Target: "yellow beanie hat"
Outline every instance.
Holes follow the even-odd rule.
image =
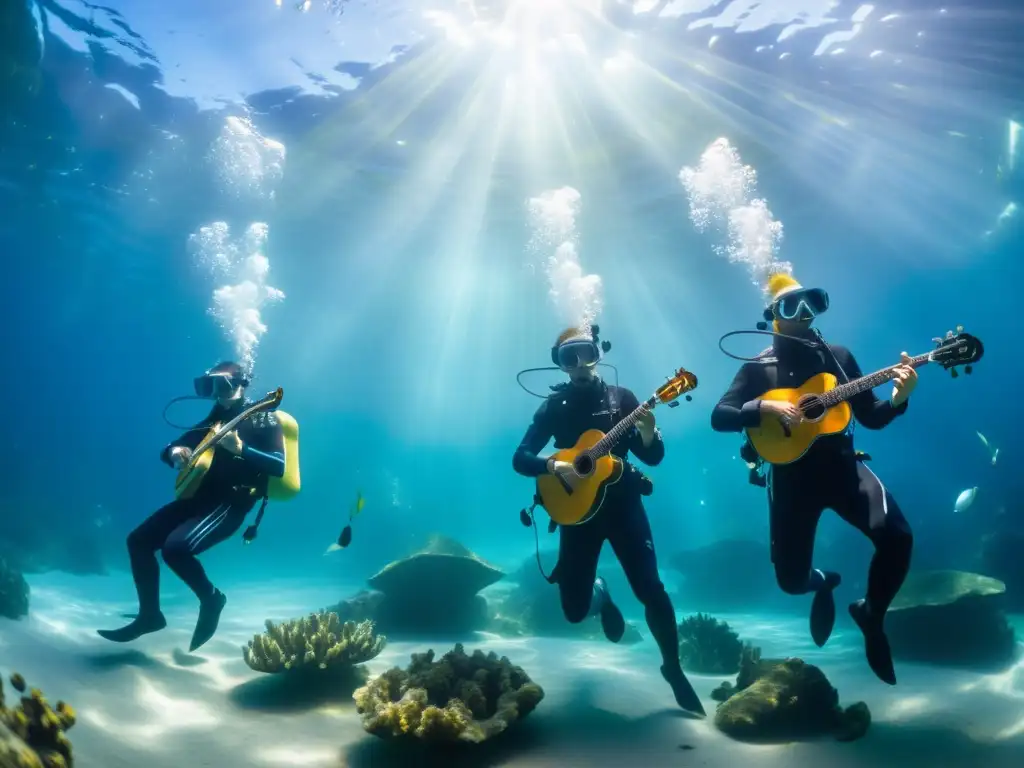
[[[769,276],[767,283],[766,291],[770,297],[772,302],[777,301],[782,296],[802,288],[801,284],[790,274],[785,272],[777,272]]]

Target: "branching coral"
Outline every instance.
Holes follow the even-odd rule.
[[[243,650],[244,659],[250,668],[261,672],[276,673],[294,669],[315,667],[321,669],[352,666],[365,662],[377,656],[386,645],[386,637],[374,634],[374,623],[369,621],[341,623],[336,613],[320,612],[301,619],[275,624],[271,620],[266,621],[267,632],[254,637]]]
[[[709,615],[699,613],[684,620],[678,628],[681,662],[685,670],[706,674],[733,674],[740,668],[740,660],[745,647],[737,635],[726,622],[717,620]]]
[[[28,614],[29,602],[29,586],[21,573],[4,558],[0,556],[0,616],[12,619],[20,619]]]
[[[71,743],[64,732],[75,724],[75,714],[73,709],[62,701],[51,707],[41,691],[32,688],[27,695],[21,696],[19,705],[12,707],[5,706],[2,684],[0,684],[0,768],[72,768],[73,764]],[[25,680],[18,673],[10,677],[11,684],[18,693],[25,693]]]
[[[492,652],[486,655],[477,649],[470,657],[460,644],[435,662],[433,649],[423,654],[414,654],[407,670],[392,668],[353,694],[366,731],[381,737],[404,737],[436,742],[459,742],[480,743],[504,731],[516,720],[527,716],[544,697],[543,689],[530,680],[524,670]]]

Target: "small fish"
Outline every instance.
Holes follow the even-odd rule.
[[[332,543],[327,549],[324,554],[326,554],[346,548],[350,545],[352,538],[352,528],[351,523],[355,517],[362,511],[365,505],[365,500],[360,490],[357,494],[356,500],[350,509],[348,522],[342,530],[336,543]]]
[[[956,500],[954,508],[954,512],[959,513],[966,511],[974,502],[979,487],[974,487],[965,490],[960,493]]]
[[[985,447],[990,452],[991,463],[992,467],[996,465],[999,452],[998,448],[993,448],[985,436],[979,432],[975,432]]]

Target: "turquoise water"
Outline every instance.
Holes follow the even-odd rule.
[[[655,412],[667,449],[646,504],[662,575],[679,615],[719,608],[682,582],[672,556],[734,538],[767,543],[765,491],[748,484],[737,436],[711,432],[709,414],[740,365],[718,351],[719,336],[761,320],[763,276],[779,268],[831,295],[821,332],[853,351],[865,372],[885,367],[960,325],[985,342],[985,355],[970,378],[925,366],[907,414],[883,432],[858,430],[856,438],[915,529],[914,570],[957,569],[1024,583],[991,544],[1024,531],[1013,429],[1022,416],[1014,385],[1022,372],[1013,315],[1021,279],[1021,10],[1011,3],[666,2],[616,0],[480,1],[179,3],[165,8],[114,0],[101,7],[76,0],[8,0],[0,45],[0,244],[9,281],[2,306],[8,434],[0,453],[9,480],[0,500],[0,553],[20,561],[32,588],[30,615],[17,624],[0,619],[0,663],[78,706],[77,765],[182,764],[167,714],[142,720],[132,747],[104,738],[104,711],[88,691],[134,700],[156,679],[165,696],[233,715],[195,724],[217,756],[245,741],[244,714],[227,696],[250,675],[236,648],[268,619],[294,618],[352,595],[377,571],[442,533],[510,574],[534,553],[533,533],[518,522],[534,487],[511,470],[511,457],[539,402],[516,385],[517,371],[550,364],[549,349],[563,327],[595,321],[611,344],[606,375],[644,398],[682,365],[700,378],[691,403]],[[206,665],[175,666],[196,607],[166,568],[161,583],[178,623],[122,653],[91,634],[135,609],[124,536],[170,497],[173,474],[156,457],[177,432],[160,419],[165,404],[212,364],[230,356],[253,364],[253,393],[284,387],[283,407],[301,423],[302,495],[271,506],[252,547],[233,537],[203,557],[212,580],[230,596],[224,628]],[[749,602],[718,613],[749,639],[820,665],[846,699],[871,705],[876,728],[848,750],[808,746],[799,759],[861,766],[905,744],[949,742],[950,765],[1015,764],[1022,752],[1019,670],[1003,677],[911,666],[895,691],[908,701],[933,696],[943,703],[911,706],[869,676],[842,607],[863,593],[871,546],[829,513],[818,528],[818,563],[843,570],[838,634],[823,652],[807,643],[806,600],[775,591],[770,566],[724,562],[700,578],[758,580]],[[650,637],[630,651],[567,638],[503,639],[490,629],[466,641],[497,646],[549,688],[527,751],[487,752],[490,763],[536,765],[570,759],[551,731],[586,680],[642,699],[654,711],[671,707]],[[320,746],[306,763],[287,760],[288,745],[268,745],[263,764],[354,765],[363,735],[354,712],[286,715]],[[609,732],[608,755],[650,738],[652,764],[740,759],[705,722],[697,749],[679,752],[674,720]],[[646,635],[641,607],[607,550],[601,568],[627,617]],[[615,660],[635,686],[602,676],[601,662],[560,677],[558,659],[581,653]],[[348,549],[330,553],[358,491],[367,499]],[[730,352],[755,355],[766,338],[730,339]],[[557,536],[540,530],[544,566],[553,566]],[[179,424],[204,414],[189,402],[167,412]],[[398,663],[421,643],[392,643],[385,660]],[[960,491],[979,488],[970,510],[953,512]],[[559,379],[550,372],[523,380],[538,392]],[[962,705],[951,690],[989,692]],[[785,752],[750,751],[768,766]]]

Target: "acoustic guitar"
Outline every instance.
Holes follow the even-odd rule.
[[[848,401],[859,393],[872,389],[895,378],[895,366],[840,384],[832,373],[816,374],[799,387],[773,389],[760,396],[762,400],[790,402],[804,414],[802,421],[787,427],[775,418],[765,418],[759,427],[746,429],[747,438],[761,459],[773,465],[789,464],[801,458],[820,437],[840,433],[847,429],[852,419],[852,409]],[[909,366],[917,368],[929,363],[937,363],[944,369],[950,370],[954,379],[958,375],[955,366],[964,365],[966,374],[973,372],[971,365],[982,358],[984,350],[982,342],[959,327],[956,333],[950,330],[944,338],[934,338],[938,348],[910,359]]]
[[[213,424],[207,434],[192,453],[187,463],[179,470],[175,482],[175,498],[180,499],[188,499],[193,497],[201,486],[213,462],[215,448],[239,423],[258,413],[277,409],[283,398],[283,388],[277,388],[262,399],[246,408],[233,418],[224,424]]]
[[[620,421],[606,434],[598,430],[588,430],[581,435],[573,448],[560,450],[551,455],[552,460],[570,463],[576,475],[575,487],[558,475],[545,474],[537,478],[537,495],[541,504],[554,522],[560,525],[577,525],[588,521],[599,511],[604,502],[607,489],[621,479],[624,469],[622,460],[610,454],[614,447],[634,426],[639,418],[660,403],[673,407],[678,405],[676,399],[697,387],[697,377],[681,367],[673,377],[656,391],[653,395]]]

